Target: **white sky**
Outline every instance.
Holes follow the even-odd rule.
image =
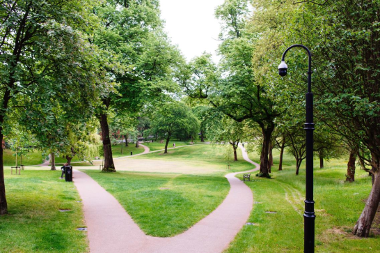
[[[212,53],[214,61],[218,61],[215,51],[218,46],[218,35],[220,32],[220,25],[214,14],[217,6],[223,4],[224,0],[160,0],[161,18],[166,21],[165,30],[171,39],[173,44],[178,45],[179,48],[188,61],[195,57],[200,55],[204,52]]]

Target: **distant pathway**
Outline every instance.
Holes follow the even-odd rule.
[[[248,155],[243,145],[242,147],[242,144],[239,144],[239,146],[242,151],[242,153],[243,159],[252,164],[256,166],[256,169],[252,170],[253,171],[257,171],[261,168],[259,167],[260,165],[256,163],[249,159]]]
[[[230,243],[248,220],[253,204],[253,198],[252,191],[242,181],[235,177],[236,173],[231,173],[226,175],[231,187],[227,196],[223,202],[211,213],[192,227],[183,233],[174,237],[168,238],[162,238],[147,236],[138,226],[113,196],[102,188],[101,186],[85,173],[79,171],[75,171],[75,175],[74,182],[82,199],[83,206],[86,224],[88,229],[88,235],[90,250],[93,253],[99,252],[116,253],[121,252],[152,253],[150,252],[165,253],[204,253],[208,252],[213,253],[221,252],[228,247]],[[255,165],[247,156],[244,156],[245,151],[242,146],[243,158]],[[259,170],[257,168],[250,171]]]
[[[114,158],[112,159],[117,159],[128,158],[136,156],[138,156],[150,153],[154,153],[166,150],[164,149],[156,150],[152,151],[151,152],[149,147],[142,144],[138,144],[144,148],[144,152],[137,154],[129,156],[125,156]],[[178,146],[169,148],[168,146],[168,150],[179,148],[190,146],[192,145],[184,145],[182,146]],[[198,144],[193,144],[196,145]]]
[[[49,159],[45,160],[43,160],[45,161],[41,164],[37,166],[49,166],[50,164],[50,153],[49,155]]]

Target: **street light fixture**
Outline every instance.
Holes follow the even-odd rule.
[[[304,224],[304,252],[310,253],[314,253],[315,243],[315,218],[313,194],[313,133],[314,129],[313,116],[313,95],[311,91],[311,54],[310,50],[306,47],[297,43],[296,45],[293,45],[286,49],[282,56],[282,60],[278,68],[279,70],[279,75],[284,76],[287,74],[287,65],[285,62],[285,55],[291,48],[296,47],[300,47],[306,50],[308,54],[309,59],[308,68],[308,90],[306,94],[306,122],[304,126],[306,133],[306,197],[305,201]]]

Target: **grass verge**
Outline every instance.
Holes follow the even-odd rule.
[[[73,184],[73,183],[59,179],[60,171],[46,171],[28,170],[22,171],[22,175],[10,175],[9,169],[5,169],[5,181],[7,192],[7,196],[9,215],[0,216],[0,252],[88,252],[85,232],[77,231],[76,228],[84,226],[83,216],[81,208],[81,203],[76,202],[80,199]],[[60,210],[71,210],[62,212]]]
[[[295,164],[291,156],[286,155],[283,171],[277,171],[276,156],[275,152],[275,163],[272,169],[273,179],[254,178],[253,182],[245,183],[253,190],[255,205],[248,222],[256,225],[246,225],[239,233],[226,252],[303,252],[303,219],[305,192],[305,172],[304,168],[300,170],[300,175],[295,176]],[[344,183],[346,169],[344,159],[334,159],[329,161],[323,169],[314,168],[314,194],[316,218],[316,235],[315,239],[316,245],[315,252],[380,252],[380,236],[372,234],[371,238],[360,238],[352,236],[351,232],[365,205],[364,200],[368,197],[371,187],[371,179],[365,171],[357,170],[355,183]],[[257,156],[251,154],[251,159],[257,160]]]
[[[228,181],[224,177],[208,175],[204,176],[173,174],[137,173],[120,172],[114,173],[101,173],[97,171],[86,170],[87,173],[116,198],[145,233],[152,236],[163,237],[168,237],[176,235],[183,232],[214,210],[223,200],[227,194],[229,189]]]

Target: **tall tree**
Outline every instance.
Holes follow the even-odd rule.
[[[218,121],[213,121],[212,124],[208,124],[209,139],[220,144],[221,142],[230,144],[232,148],[234,157],[234,161],[238,161],[237,154],[237,149],[240,142],[241,144],[243,140],[247,138],[244,123],[240,122],[237,122],[230,118],[224,115],[220,115]]]
[[[198,120],[194,115],[189,107],[184,104],[180,102],[171,102],[163,105],[154,113],[153,118],[151,122],[151,131],[156,134],[166,139],[165,140],[165,149],[164,153],[167,153],[168,144],[173,135],[177,133],[184,133],[191,136],[198,133],[199,128],[199,124]]]
[[[295,5],[287,1],[283,1],[281,7],[295,9],[286,22],[288,26],[281,35],[287,43],[292,44],[301,42],[309,47],[313,53],[313,66],[317,66],[313,79],[313,89],[315,96],[316,107],[320,113],[317,117],[322,122],[346,139],[350,139],[354,142],[358,142],[371,152],[371,156],[362,158],[372,167],[373,183],[372,189],[360,218],[354,228],[353,233],[358,236],[367,237],[380,200],[380,135],[379,128],[380,120],[379,63],[378,59],[380,55],[380,30],[378,25],[380,1],[361,1],[357,0],[347,1],[337,1],[304,1]],[[300,56],[295,54],[297,61]],[[295,80],[292,76],[289,80]]]
[[[113,161],[110,138],[108,116],[108,110],[115,108],[132,112],[138,111],[145,102],[161,95],[164,90],[171,90],[173,82],[170,75],[172,66],[176,65],[176,61],[180,58],[178,51],[170,44],[162,29],[162,25],[159,15],[158,1],[154,0],[140,0],[120,1],[108,0],[94,11],[102,19],[102,26],[95,34],[93,42],[101,48],[109,50],[115,62],[119,62],[119,68],[112,68],[108,69],[109,75],[114,77],[119,86],[115,92],[111,91],[102,95],[103,106],[98,110],[98,116],[102,130],[102,136],[104,156],[105,161],[103,171],[116,171]]]
[[[320,42],[314,49],[317,66],[321,66],[317,81],[317,90],[320,102],[319,106],[324,115],[325,122],[336,131],[341,133],[345,138],[360,142],[371,154],[371,158],[362,157],[372,166],[373,184],[372,189],[362,213],[354,228],[353,233],[358,236],[365,237],[369,236],[370,229],[380,201],[380,84],[379,80],[380,70],[380,64],[378,60],[380,56],[380,29],[378,23],[380,19],[380,1],[363,1],[353,0],[351,1],[339,1],[329,2],[324,6],[308,5],[310,13],[315,15],[315,11],[322,14],[323,18],[316,19],[323,29],[319,32]]]
[[[275,118],[280,115],[280,111],[277,110],[274,102],[267,94],[268,90],[263,83],[257,81],[256,76],[253,71],[252,57],[256,53],[254,45],[256,43],[257,33],[251,33],[247,28],[249,8],[248,7],[249,1],[245,0],[226,0],[224,4],[220,6],[216,10],[216,16],[223,21],[225,25],[220,37],[223,41],[218,51],[223,57],[221,61],[222,76],[224,77],[218,84],[214,93],[210,95],[210,99],[211,103],[227,115],[235,120],[239,122],[249,120],[259,125],[262,133],[262,146],[260,157],[260,175],[267,177],[269,174],[269,152],[272,135],[275,127]]]
[[[1,18],[0,35],[0,94],[1,98],[0,107],[0,142],[2,142],[4,130],[8,125],[7,118],[14,108],[19,108],[31,103],[40,103],[42,98],[37,95],[45,95],[44,103],[48,103],[55,99],[65,99],[68,104],[62,106],[66,111],[71,112],[71,105],[90,105],[94,99],[88,100],[83,98],[97,98],[98,85],[102,83],[99,79],[102,67],[97,65],[93,52],[97,52],[96,48],[88,44],[83,31],[93,28],[93,20],[90,11],[92,7],[90,0],[69,1],[51,0],[43,1],[23,0],[15,1],[7,0],[1,1],[0,14]],[[3,151],[0,147],[0,215],[7,213],[7,206],[3,173]],[[35,94],[36,89],[42,93]]]

